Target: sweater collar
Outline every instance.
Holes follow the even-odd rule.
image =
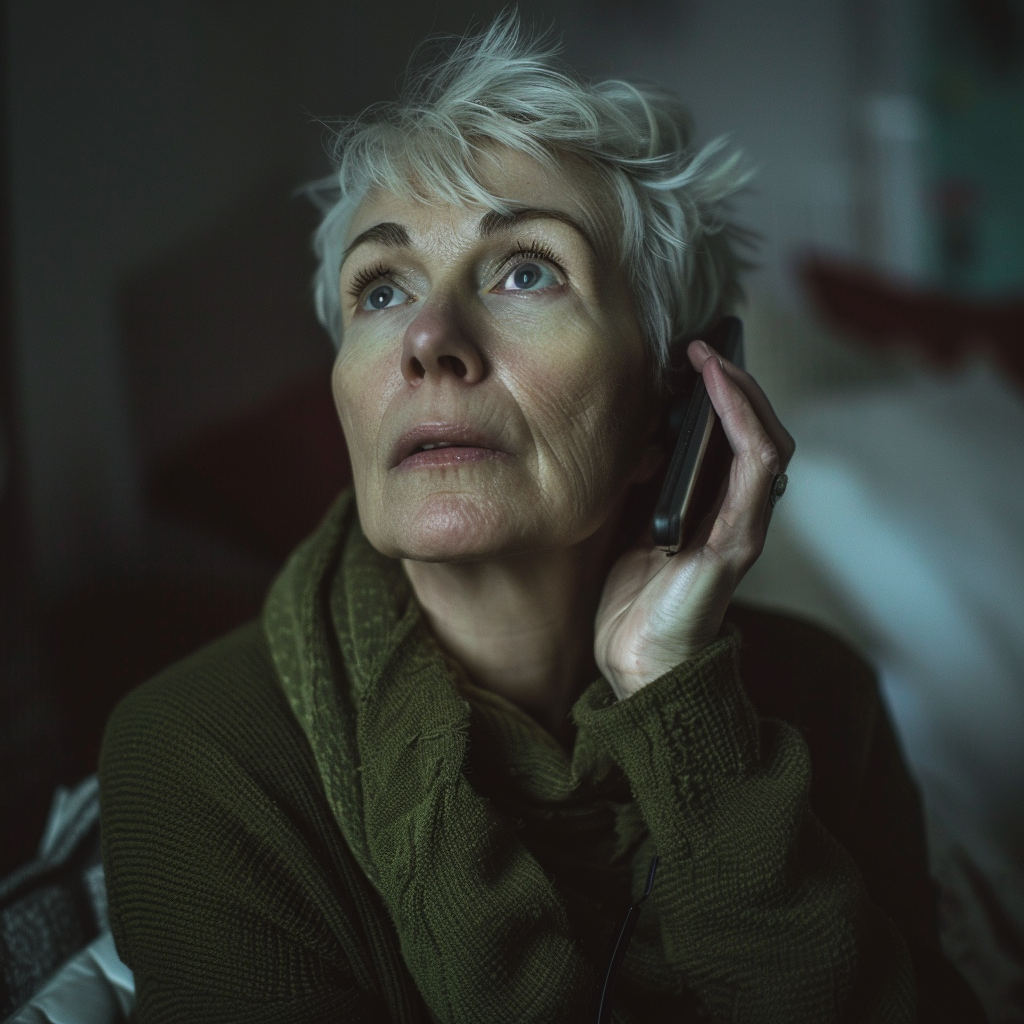
[[[296,551],[271,589],[264,612],[265,628],[283,690],[310,743],[333,815],[361,867],[381,896],[396,927],[405,963],[433,1014],[441,1021],[575,1020],[596,995],[597,973],[572,927],[566,904],[550,876],[520,839],[515,822],[472,784],[471,725],[481,742],[515,813],[565,824],[581,834],[600,825],[595,813],[620,834],[600,849],[600,857],[624,856],[637,836],[625,840],[609,806],[595,808],[594,797],[628,798],[620,771],[583,733],[578,733],[571,755],[514,705],[457,677],[430,631],[399,562],[378,554],[362,533],[350,491],[338,501],[316,533]],[[597,679],[583,696],[604,703],[615,699],[606,681]],[[626,832],[636,833],[639,817],[625,814]]]

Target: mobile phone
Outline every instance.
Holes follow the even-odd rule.
[[[727,479],[732,459],[732,452],[701,375],[691,368],[683,352],[684,365],[672,373],[671,386],[675,394],[669,411],[668,428],[674,439],[673,453],[653,516],[652,532],[655,545],[671,556],[685,546],[708,514],[713,510]],[[743,366],[743,328],[739,318],[728,316],[704,336],[704,340],[721,355],[736,365]]]

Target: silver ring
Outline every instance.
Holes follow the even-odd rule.
[[[788,484],[788,477],[786,473],[779,473],[774,478],[771,485],[769,497],[769,501],[772,508],[774,508],[779,500],[785,492]]]

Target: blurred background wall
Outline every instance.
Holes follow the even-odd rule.
[[[93,771],[103,723],[116,699],[151,673],[255,612],[283,555],[316,521],[347,472],[326,389],[331,349],[311,314],[309,233],[316,220],[295,187],[326,172],[324,120],[393,96],[414,44],[429,32],[461,32],[490,18],[502,4],[461,0],[376,5],[304,0],[179,0],[146,4],[11,0],[6,5],[5,323],[0,361],[1,699],[3,871],[32,854],[53,786]],[[791,486],[764,557],[746,583],[746,597],[794,610],[836,628],[875,661],[926,799],[949,903],[948,941],[997,1020],[1024,1020],[1024,764],[1024,624],[1021,514],[1024,509],[1023,321],[1024,269],[1024,8],[1019,0],[523,0],[522,14],[563,34],[568,60],[589,74],[656,79],[690,102],[702,141],[727,131],[760,172],[734,213],[763,237],[745,311],[751,364],[799,441]]]

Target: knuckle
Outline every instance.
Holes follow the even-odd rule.
[[[781,453],[786,463],[790,461],[795,453],[796,448],[796,444],[795,440],[789,432],[784,430],[784,438],[781,446]]]
[[[780,464],[780,454],[778,449],[774,443],[768,438],[763,438],[758,446],[757,452],[761,462],[766,469],[773,475],[779,472]]]

